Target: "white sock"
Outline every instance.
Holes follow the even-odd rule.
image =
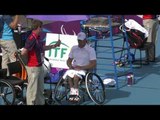
[[[70,88],[70,95],[74,95],[75,93],[74,88]]]
[[[75,91],[75,95],[79,95],[79,90],[75,88],[74,91]]]

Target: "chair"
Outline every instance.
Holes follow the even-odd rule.
[[[147,42],[146,43],[148,34],[147,30],[137,23],[137,22],[129,21],[132,22],[126,25],[132,25],[128,28],[125,24],[123,24],[118,28],[124,33],[126,32],[128,42],[131,49],[135,49],[134,54],[135,57],[136,52],[137,48],[140,52],[140,61],[139,59],[140,63],[139,62],[141,68],[143,64],[142,59],[142,51],[148,51],[152,45],[152,44]],[[146,57],[145,64],[149,64],[149,61],[147,59],[148,55],[146,55]],[[133,62],[133,64],[137,64],[137,62]],[[138,27],[139,29],[136,28]],[[133,26],[133,30],[132,28]],[[125,40],[126,42],[126,39]]]
[[[96,104],[100,105],[104,103],[106,97],[105,92],[105,87],[102,80],[101,79],[97,74],[92,72],[88,72],[84,77],[84,78],[81,79],[79,83],[79,93],[81,97],[82,95],[83,101],[85,101],[85,97],[86,95]],[[54,94],[54,98],[57,103],[61,105],[66,104],[70,104],[66,102],[68,102],[69,95],[69,91],[70,91],[67,79],[63,79],[63,77],[62,77],[57,84],[55,88]]]
[[[146,42],[143,46],[144,47],[136,48],[135,47],[134,55],[136,55],[136,50],[139,50],[140,54],[139,58],[141,59],[139,59],[140,67],[142,67],[142,65],[148,65],[149,64],[149,60],[147,58],[148,55],[146,54],[145,58],[146,59],[142,60],[142,52],[144,51],[149,51],[152,46],[152,43],[150,43]],[[135,64],[137,63],[136,61]],[[147,53],[149,52],[145,52]],[[144,61],[144,62],[143,63],[143,61]]]
[[[0,77],[1,79],[5,79],[7,75],[7,69],[0,69]]]
[[[150,64],[149,63],[149,60],[147,59],[148,55],[146,55],[145,62],[143,62],[142,57],[142,51],[149,51],[150,47],[152,47],[152,44],[147,42],[145,41],[147,41],[147,37],[145,37],[145,33],[142,32],[138,30],[132,29],[128,31],[126,31],[126,33],[128,37],[128,42],[130,46],[131,49],[135,49],[134,51],[134,55],[135,57],[136,53],[137,48],[140,52],[139,63],[136,61],[133,62],[133,64],[138,64],[136,63],[140,64],[140,66],[141,68],[143,64],[146,65]]]
[[[15,76],[12,76],[12,74],[19,73],[20,69],[21,71],[21,66],[19,62],[12,62],[14,63],[10,63],[8,64],[9,72],[10,72],[9,76],[5,76],[7,75],[7,70],[3,70],[3,72],[1,72],[0,87],[0,95],[2,99],[3,103],[0,104],[10,105],[14,105],[17,104],[22,103],[23,99],[24,101],[23,96],[24,82],[25,81]]]

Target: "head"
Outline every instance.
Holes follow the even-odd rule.
[[[42,29],[43,22],[39,20],[33,20],[32,25],[32,30],[38,34],[39,35]]]
[[[81,48],[82,48],[86,45],[87,41],[86,38],[86,34],[84,32],[80,32],[79,34],[78,32],[77,38],[78,42],[78,46]]]

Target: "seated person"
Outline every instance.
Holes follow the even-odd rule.
[[[70,89],[70,93],[69,100],[70,101],[78,102],[80,99],[78,87],[79,80],[82,79],[82,76],[86,76],[85,75],[87,71],[95,68],[96,66],[96,54],[94,48],[90,47],[87,43],[86,36],[86,34],[82,32],[81,32],[79,33],[78,34],[78,38],[77,36],[78,41],[78,45],[73,46],[69,54],[69,57],[67,61],[67,64],[69,68],[66,72],[63,77],[63,79],[67,79],[69,84]]]

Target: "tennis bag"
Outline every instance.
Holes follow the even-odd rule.
[[[130,19],[129,20],[125,20],[127,21],[119,27],[122,32],[126,32],[128,38],[128,42],[131,48],[139,48],[143,47],[144,43],[147,41],[148,35],[148,31],[138,23],[134,20]]]
[[[145,43],[147,40],[147,38],[145,38],[144,33],[141,32],[141,31],[133,29],[129,30],[131,31],[126,31],[126,33],[128,36],[128,42],[131,48],[142,48]]]

